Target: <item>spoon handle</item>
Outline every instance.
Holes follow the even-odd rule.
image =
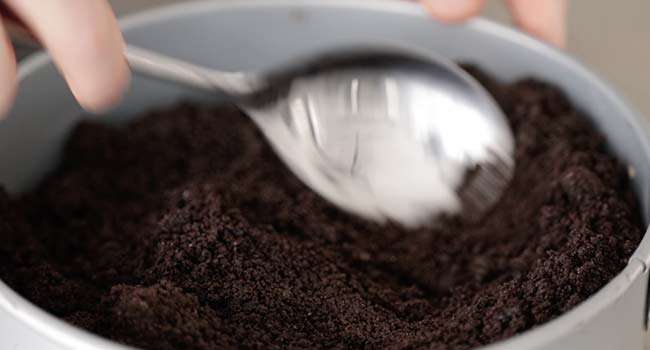
[[[203,67],[153,51],[127,44],[124,54],[132,70],[140,74],[154,78],[213,92],[220,92],[235,96],[247,95],[254,92],[263,86],[262,79],[255,75],[242,72],[226,72]],[[12,10],[0,1],[0,16],[9,27],[12,41],[30,49],[37,50],[41,45],[35,37]]]
[[[134,72],[147,76],[204,90],[221,92],[236,96],[246,95],[254,92],[262,86],[261,79],[253,74],[238,72],[225,72],[196,65],[186,61],[132,45],[127,45],[125,52],[126,59]]]

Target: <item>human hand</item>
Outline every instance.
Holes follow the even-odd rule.
[[[564,47],[566,40],[566,28],[565,24],[566,8],[566,0],[507,0],[507,3],[516,25],[526,31],[558,47]],[[423,4],[434,17],[443,21],[454,22],[462,21],[478,14],[483,6],[485,0],[420,0]]]
[[[4,80],[0,92],[0,116],[5,114],[12,104],[16,92],[17,76],[17,68],[15,56],[8,34],[7,28],[17,22],[32,35],[47,49],[68,83],[73,93],[82,106],[88,110],[96,112],[104,111],[120,100],[129,82],[130,71],[123,55],[124,41],[110,6],[105,0],[49,0],[45,1],[23,0],[0,0],[3,17],[0,26],[0,76]]]

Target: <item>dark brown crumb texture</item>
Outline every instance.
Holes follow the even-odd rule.
[[[121,130],[89,122],[79,125],[69,140],[62,165],[35,192],[15,200],[0,195],[0,277],[28,299],[69,322],[118,341],[151,350],[276,349],[415,349],[462,350],[501,340],[557,317],[596,292],[621,270],[642,236],[637,206],[624,168],[604,150],[604,140],[555,88],[529,79],[510,85],[501,85],[481,78],[503,107],[516,133],[518,167],[511,187],[491,214],[475,225],[449,220],[439,228],[406,231],[394,226],[380,226],[345,215],[306,188],[278,161],[254,126],[234,107],[211,108],[185,104],[152,113]]]

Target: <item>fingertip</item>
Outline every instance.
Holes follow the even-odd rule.
[[[508,3],[512,12],[514,21],[517,26],[529,33],[551,44],[561,48],[565,48],[567,39],[566,30],[567,2],[564,0],[509,0]]]
[[[422,0],[422,3],[430,14],[435,18],[447,22],[458,22],[466,20],[480,13],[483,6],[484,0]]]
[[[528,26],[524,24],[519,26],[526,31],[546,42],[554,46],[562,49],[566,48],[566,43],[567,39],[563,29],[556,27],[542,27]]]
[[[77,80],[74,82],[69,81],[71,90],[73,94],[79,103],[86,111],[97,114],[106,112],[117,105],[121,102],[130,84],[131,73],[125,61],[119,64],[113,69],[106,70],[88,79]]]
[[[82,50],[78,51],[75,56],[78,64],[73,67],[68,66],[64,68],[67,72],[66,77],[75,97],[83,108],[89,112],[98,114],[108,111],[121,101],[130,84],[131,72],[124,55],[125,42],[116,21],[111,13],[110,17],[100,16],[107,21],[103,26],[90,27],[86,36],[78,40]],[[110,11],[109,7],[106,11]]]
[[[86,111],[97,114],[104,113],[120,103],[130,84],[131,72],[124,56],[125,43],[121,32],[108,6],[95,16],[101,20],[103,25],[87,26],[86,34],[77,37],[78,50],[71,50],[61,55],[65,58],[59,60],[59,64],[63,67],[70,88],[78,102]],[[67,64],[76,61],[74,65]]]

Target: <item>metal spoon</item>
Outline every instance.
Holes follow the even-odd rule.
[[[514,142],[510,129],[501,111],[483,88],[472,78],[453,63],[416,50],[385,46],[380,49],[342,49],[330,54],[301,58],[268,72],[225,72],[203,67],[130,45],[124,54],[134,71],[152,77],[227,95],[252,118],[279,155],[300,179],[325,198],[347,211],[378,221],[392,220],[411,227],[427,223],[439,215],[460,213],[472,217],[479,217],[496,202],[512,175]]]

